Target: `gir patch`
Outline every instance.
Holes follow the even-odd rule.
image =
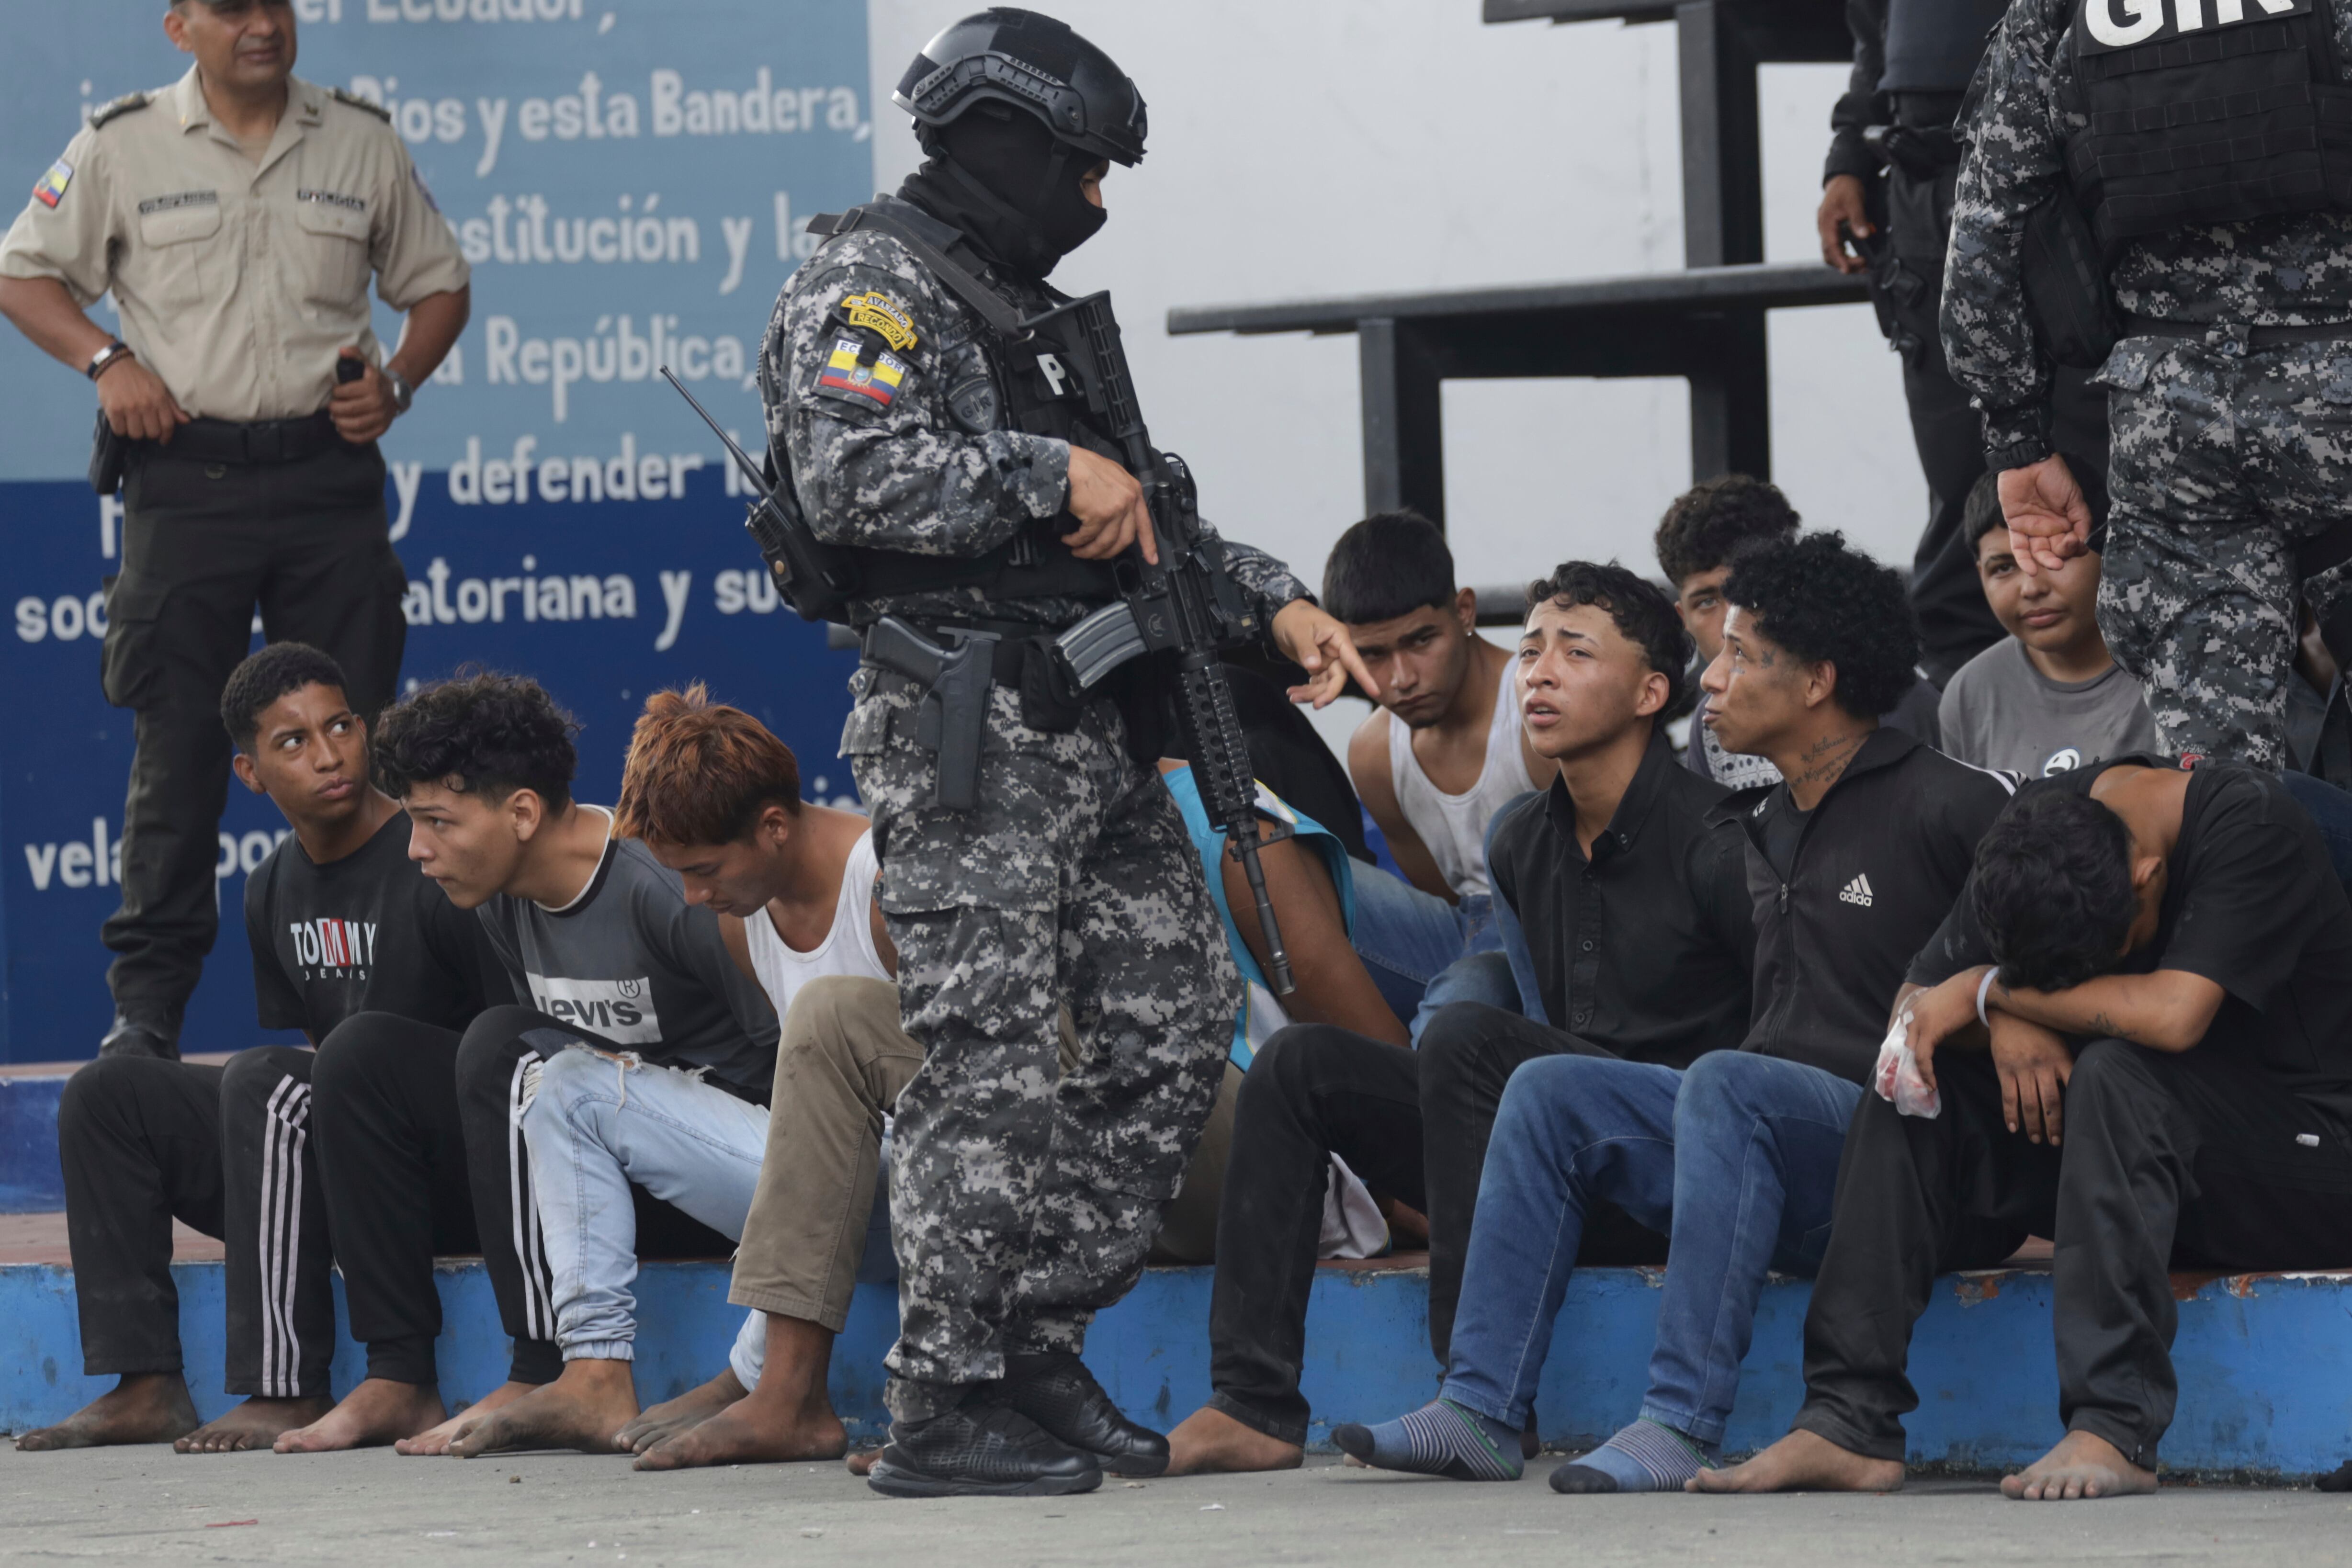
[[[878,291],[845,298],[839,306],[844,318],[850,325],[873,331],[882,338],[890,349],[904,353],[919,341],[906,309]]]
[[[889,408],[908,370],[906,364],[888,351],[878,352],[871,365],[861,362],[860,346],[855,339],[838,338],[817,383],[819,391],[845,401],[864,402],[878,408]]]
[[[65,195],[76,171],[70,162],[60,157],[38,181],[33,190],[34,197],[51,209],[57,208]]]

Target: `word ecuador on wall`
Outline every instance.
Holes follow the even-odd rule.
[[[756,449],[761,424],[753,372],[766,317],[787,275],[812,249],[804,222],[871,193],[872,144],[865,0],[296,0],[301,76],[383,106],[473,269],[473,319],[457,350],[386,439],[388,514],[409,581],[404,686],[475,664],[536,675],[582,720],[580,797],[609,802],[635,713],[651,690],[696,679],[762,717],[798,752],[811,794],[845,799],[852,788],[835,752],[854,659],[781,607],[741,528],[743,503],[716,443],[657,375],[666,364]],[[84,479],[94,398],[80,378],[0,327],[0,1062],[89,1057],[110,1017],[99,926],[117,903],[131,716],[106,705],[98,681],[108,580],[121,567],[120,500],[93,496]],[[160,5],[54,6],[0,54],[0,205],[10,216],[90,112],[125,92],[167,86],[188,64],[163,38]],[[184,1050],[230,1051],[265,1038],[257,1030],[242,907],[245,881],[285,828],[269,803],[233,786],[216,866],[222,932],[191,1009]],[[398,319],[379,305],[377,335],[394,342]]]

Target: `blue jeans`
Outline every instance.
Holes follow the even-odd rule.
[[[1718,1050],[1683,1071],[1607,1059],[1564,1055],[1530,1061],[1515,1072],[1502,1100],[1486,1158],[1443,1396],[1519,1428],[1528,1417],[1591,1203],[1607,1199],[1672,1240],[1643,1416],[1710,1445],[1722,1440],[1768,1271],[1813,1272],[1827,1245],[1841,1148],[1863,1087],[1813,1068],[1752,1053]]]
[[[565,1359],[633,1360],[636,1233],[632,1183],[729,1238],[740,1239],[765,1148],[770,1113],[680,1071],[627,1061],[575,1044],[543,1061],[521,1122],[551,1276],[558,1341]]]
[[[1350,941],[1381,994],[1399,1018],[1408,1021],[1416,1045],[1426,1019],[1439,1008],[1455,1001],[1481,1001],[1516,1013],[1520,1010],[1519,988],[1500,950],[1501,940],[1490,895],[1475,895],[1453,904],[1382,870],[1358,865],[1353,872],[1355,909]]]

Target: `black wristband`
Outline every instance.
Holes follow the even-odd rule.
[[[131,349],[121,340],[115,339],[93,356],[86,368],[86,374],[90,381],[96,382],[106,370],[121,360],[134,357]]]

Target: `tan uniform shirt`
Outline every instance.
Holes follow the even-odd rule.
[[[81,130],[0,243],[0,276],[59,280],[85,309],[110,288],[120,309],[121,337],[191,414],[236,421],[299,417],[321,409],[332,390],[338,349],[353,344],[377,363],[384,357],[370,328],[369,274],[387,304],[403,312],[428,296],[466,287],[470,271],[394,130],[383,117],[299,78],[289,78],[288,106],[258,167],[212,116],[194,68],[176,84]]]

